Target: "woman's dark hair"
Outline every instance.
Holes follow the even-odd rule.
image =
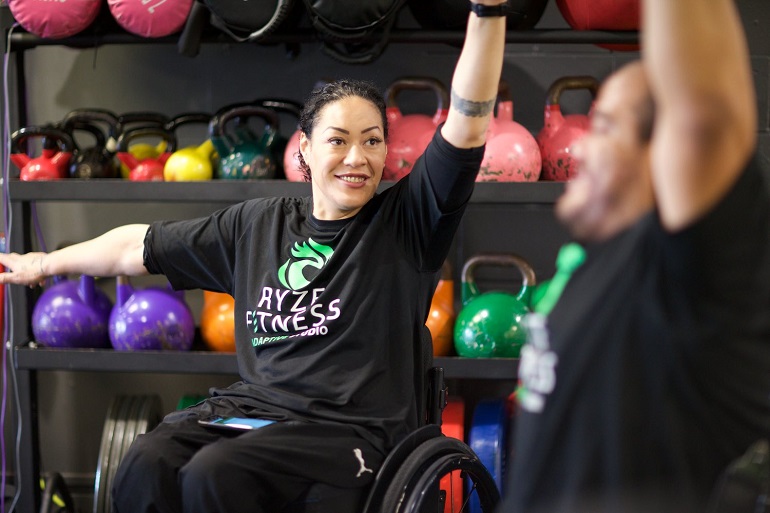
[[[328,104],[350,97],[359,97],[370,102],[379,110],[382,120],[385,141],[388,136],[388,126],[385,100],[378,88],[371,82],[359,80],[342,79],[327,83],[312,91],[304,105],[299,120],[299,128],[309,139],[321,111]],[[298,160],[306,182],[311,181],[311,171],[301,155],[298,151]]]

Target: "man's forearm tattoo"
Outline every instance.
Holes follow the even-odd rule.
[[[472,101],[461,97],[452,88],[451,93],[451,106],[464,115],[471,117],[482,117],[490,114],[493,110],[495,103],[495,99],[484,101]]]

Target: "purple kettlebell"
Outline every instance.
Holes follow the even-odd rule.
[[[58,277],[54,279],[55,283],[41,294],[35,305],[32,315],[32,328],[35,339],[41,345],[54,348],[110,348],[108,321],[113,304],[107,295],[95,286],[93,276],[82,275],[78,281]]]
[[[194,317],[185,301],[183,292],[175,292],[170,288],[150,287],[140,290],[134,290],[127,277],[117,277],[116,303],[109,317],[109,337],[114,348],[119,351],[160,350],[173,350],[186,351],[191,348],[195,333]]]

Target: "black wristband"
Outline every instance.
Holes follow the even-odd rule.
[[[505,17],[509,11],[509,6],[507,1],[497,5],[487,5],[475,3],[469,0],[469,9],[479,17]]]

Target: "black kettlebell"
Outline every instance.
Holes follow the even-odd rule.
[[[72,178],[86,179],[101,178],[117,178],[118,170],[113,153],[106,149],[106,136],[99,127],[91,123],[83,121],[69,121],[63,128],[73,139],[75,146],[75,152],[67,173]],[[84,146],[82,142],[78,142],[76,133],[88,133],[93,138],[94,144],[90,146]]]
[[[70,176],[77,178],[94,178],[98,177],[109,178],[119,177],[120,163],[115,154],[118,131],[118,116],[110,110],[97,108],[79,108],[71,111],[63,118],[61,125],[72,135],[72,130],[66,128],[74,123],[81,123],[79,130],[89,131],[95,138],[99,137],[90,129],[83,127],[82,122],[99,128],[106,138],[103,144],[99,138],[94,147],[87,151],[92,154],[89,158],[97,159],[97,148],[103,148],[103,154],[98,157],[105,159],[104,164],[106,168],[104,172],[90,173],[84,169],[83,172],[70,173]],[[111,159],[111,163],[106,162],[107,154]],[[76,154],[80,151],[76,149]],[[114,173],[110,172],[114,168]]]

